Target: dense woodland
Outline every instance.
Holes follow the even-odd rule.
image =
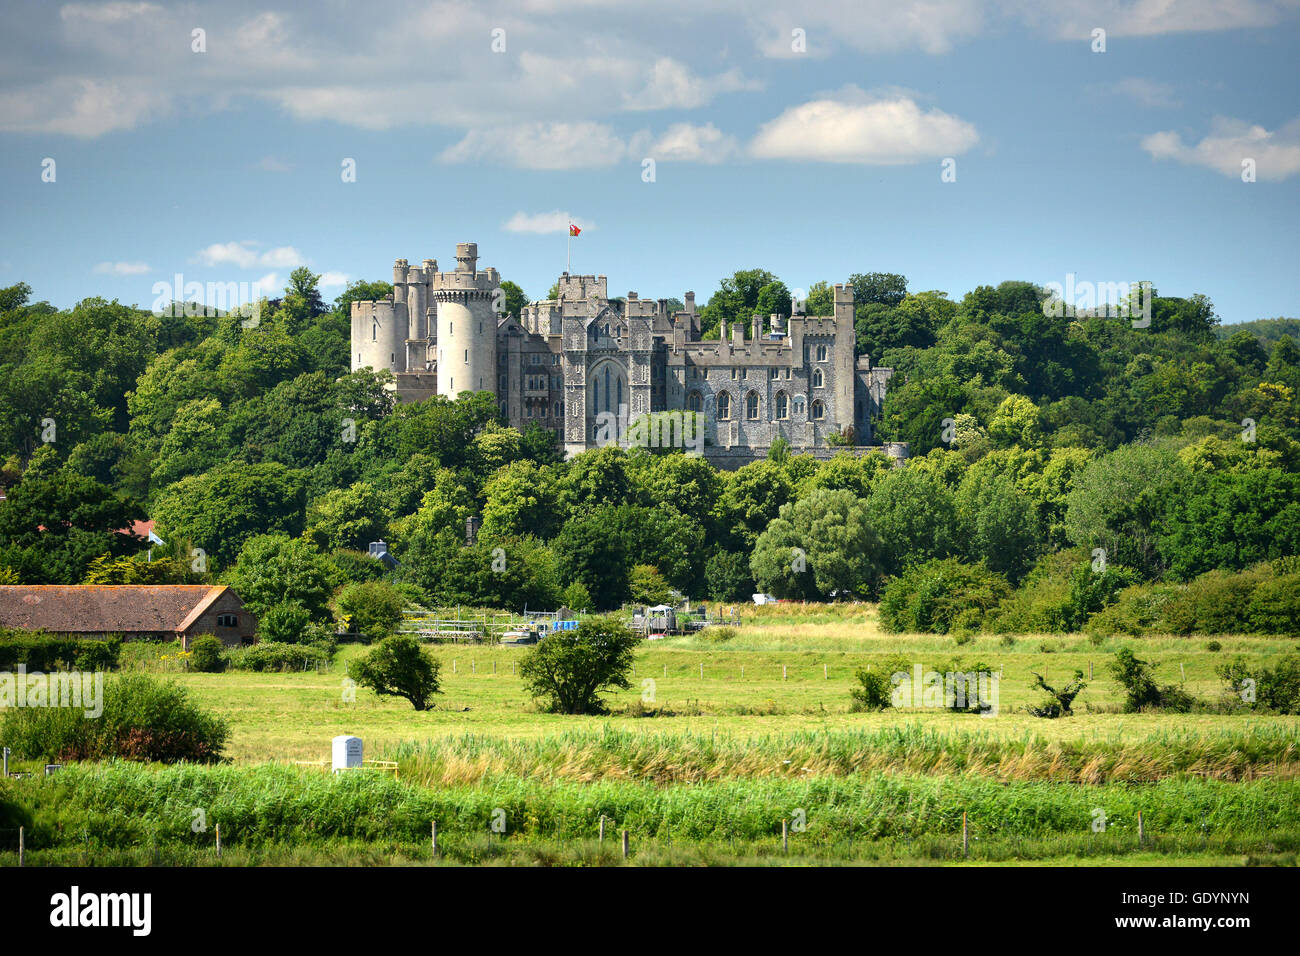
[[[549,431],[506,428],[489,394],[394,407],[383,375],[348,372],[349,302],[388,294],[387,283],[354,283],[333,304],[322,301],[314,274],[299,268],[281,298],[264,303],[257,326],[190,306],[162,315],[95,298],[63,311],[35,301],[24,283],[0,291],[0,485],[0,581],[11,583],[231,581],[277,636],[289,639],[332,620],[343,593],[384,577],[406,599],[431,604],[598,608],[667,598],[672,590],[700,599],[743,600],[757,587],[791,598],[883,597],[882,620],[903,630],[1141,628],[1188,630],[1231,596],[1230,630],[1294,630],[1299,589],[1300,508],[1300,352],[1290,318],[1222,329],[1209,299],[1156,297],[1149,329],[1108,317],[1053,318],[1043,314],[1044,291],[1024,281],[979,287],[956,302],[940,292],[908,292],[903,276],[855,274],[857,350],[894,371],[876,438],[909,442],[914,459],[898,470],[880,453],[821,462],[783,450],[730,474],[685,453],[605,448],[563,463]],[[751,269],[726,278],[701,313],[705,334],[755,313],[790,312],[790,292],[772,273]],[[380,537],[402,564],[391,574],[362,552]],[[822,282],[807,290],[807,312],[829,315],[832,290]],[[166,544],[152,547],[122,530],[148,517]],[[465,547],[465,521],[482,516],[478,544]],[[507,307],[517,312],[524,292],[510,285]]]

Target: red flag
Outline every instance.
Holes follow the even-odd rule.
[[[569,235],[572,237],[576,237],[580,235],[581,229],[577,226],[573,224],[569,224]]]

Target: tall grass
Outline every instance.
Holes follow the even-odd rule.
[[[872,730],[811,731],[751,737],[684,733],[651,734],[617,730],[565,732],[528,740],[473,734],[396,745],[385,756],[398,761],[402,778],[434,787],[465,785],[511,777],[590,783],[603,780],[644,782],[665,785],[745,779],[797,779],[805,777],[844,777],[883,773],[935,776],[961,774],[1007,780],[1089,784],[1151,782],[1180,777],[1235,781],[1269,778],[1293,780],[1300,776],[1300,737],[1286,727],[1266,726],[1216,732],[1172,730],[1135,738],[1100,737],[1053,741],[1032,733],[1013,739],[972,732],[944,732],[911,723]]]

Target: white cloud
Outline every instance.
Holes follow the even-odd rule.
[[[320,275],[318,286],[321,288],[345,287],[349,280],[347,275],[343,273],[335,271],[326,271]]]
[[[1105,29],[1108,37],[1137,37],[1189,32],[1215,32],[1272,25],[1294,12],[1295,5],[1287,0],[1135,0],[1058,0],[1050,4],[1042,4],[1040,0],[1006,0],[1007,11],[1030,23],[1044,25],[1060,39],[1089,40],[1094,27]]]
[[[519,233],[548,234],[565,234],[570,224],[576,225],[584,231],[594,229],[596,223],[573,215],[567,211],[553,210],[548,212],[534,213],[516,212],[502,227],[505,231]]]
[[[255,299],[264,297],[269,299],[282,297],[286,282],[278,273],[271,272],[254,281],[256,292]]]
[[[725,134],[711,124],[698,125],[687,123],[679,123],[672,126],[649,147],[649,155],[657,160],[719,163],[731,158],[738,152],[738,145],[734,137]]]
[[[109,80],[77,79],[56,79],[44,83],[0,92],[0,130],[18,132],[52,133],[84,138],[94,138],[115,130],[132,128],[144,120],[159,117],[169,111],[169,97],[154,91],[134,89],[126,83]]]
[[[691,109],[706,105],[719,93],[759,89],[759,83],[746,80],[737,68],[712,77],[700,77],[679,61],[668,57],[664,57],[657,60],[650,69],[647,85],[639,91],[625,95],[623,104],[628,110]]]
[[[144,262],[126,262],[122,261],[114,262],[105,261],[95,265],[92,271],[97,274],[106,274],[118,276],[131,276],[144,274],[150,271],[150,267]]]
[[[291,246],[276,247],[265,251],[259,251],[256,247],[260,244],[247,240],[212,244],[199,251],[197,255],[198,261],[207,266],[218,266],[231,265],[245,269],[261,267],[266,268],[293,268],[306,264],[306,260],[298,250]]]
[[[752,154],[760,158],[886,165],[901,164],[959,154],[973,147],[980,137],[972,124],[936,109],[922,110],[912,98],[896,94],[887,98],[871,98],[853,86],[836,94],[793,107],[762,126],[749,147]]]
[[[537,123],[470,131],[462,140],[442,152],[438,158],[444,163],[456,163],[485,161],[529,169],[567,169],[612,166],[627,156],[628,146],[607,124],[591,122]]]
[[[1179,105],[1174,95],[1174,89],[1172,85],[1140,77],[1128,77],[1117,81],[1109,87],[1110,92],[1126,97],[1145,107],[1154,108],[1167,108]]]
[[[1281,181],[1300,172],[1300,116],[1272,132],[1259,125],[1251,125],[1239,120],[1220,117],[1213,121],[1210,133],[1194,145],[1186,145],[1176,131],[1164,131],[1150,134],[1142,140],[1141,147],[1155,159],[1171,160],[1185,164],[1202,166],[1232,177],[1240,177],[1245,159],[1255,160],[1257,179],[1269,181]]]

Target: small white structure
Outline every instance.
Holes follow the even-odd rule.
[[[349,769],[363,767],[363,743],[361,738],[348,735],[341,735],[333,738],[332,743],[332,764],[334,772]]]

